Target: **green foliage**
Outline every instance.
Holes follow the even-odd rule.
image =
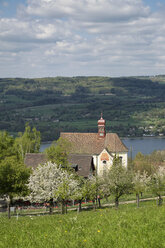
[[[49,247],[62,248],[84,247],[91,248],[107,248],[111,247],[116,248],[137,248],[141,247],[150,248],[163,248],[165,245],[164,241],[165,231],[165,224],[164,219],[165,205],[160,208],[156,208],[154,204],[143,203],[139,209],[135,208],[135,205],[123,205],[118,212],[114,208],[94,211],[85,211],[77,215],[77,212],[71,212],[66,215],[40,216],[35,217],[29,216],[26,217],[12,218],[10,222],[5,218],[1,217],[0,220],[0,234],[1,238],[0,243],[0,247],[10,247],[14,248],[19,247],[34,248],[38,247],[43,248],[51,248]]]
[[[97,181],[96,177],[92,177],[90,178],[85,181],[84,190],[84,194],[86,198],[90,200],[95,201],[95,200],[97,196]]]
[[[71,148],[71,143],[67,140],[63,138],[60,137],[60,138],[44,151],[47,154],[48,160],[55,163],[59,166],[61,165],[61,166],[65,168],[69,167],[68,158],[69,153]]]
[[[13,157],[9,156],[11,157],[6,157],[0,164],[0,195],[5,196],[5,195],[10,197],[11,198],[18,195],[26,195],[27,191],[27,187],[26,184],[28,179],[30,175],[30,170],[26,168],[24,164],[19,161],[18,161],[16,157]]]
[[[143,173],[145,170],[149,176],[150,175],[155,171],[154,163],[153,165],[151,158],[150,160],[150,156],[146,155],[144,155],[140,152],[138,152],[133,161],[134,172],[135,171],[140,171],[140,173]]]
[[[150,187],[149,186],[151,179],[144,170],[142,174],[141,175],[140,171],[137,172],[135,172],[133,176],[133,191],[135,192],[137,200],[137,207],[139,207],[139,195],[146,191],[148,191],[146,190]]]
[[[162,201],[161,197],[165,192],[165,167],[159,167],[156,172],[152,175],[151,180],[151,184],[150,186],[152,191],[155,195],[159,197],[159,204],[157,205],[161,205],[161,201]]]
[[[124,167],[121,164],[120,158],[116,157],[115,157],[113,161],[113,164],[111,169],[109,170],[108,175],[108,185],[110,194],[114,195],[116,207],[118,207],[118,201],[120,197],[124,194],[127,194],[131,192],[133,188],[132,178],[132,174]]]
[[[140,152],[136,154],[136,155],[133,161],[132,160],[132,165],[135,172],[136,172],[140,171],[141,175],[144,171],[149,175],[151,175],[156,172],[157,168],[158,170],[159,166],[161,166],[165,165],[165,151],[161,150],[163,151],[155,151],[148,155],[145,155]]]
[[[19,133],[19,138],[18,136],[15,140],[15,145],[18,150],[18,152],[20,156],[22,159],[24,158],[26,153],[38,153],[40,148],[41,139],[40,136],[40,132],[36,130],[35,126],[31,131],[31,128],[27,123],[25,129],[24,133]]]
[[[10,136],[7,132],[3,131],[0,131],[0,162],[7,157],[12,156],[17,154],[17,152],[14,146],[14,138]]]
[[[149,177],[148,176],[146,172],[145,171],[141,174],[140,175],[140,171],[139,171],[135,173],[133,177],[133,189],[136,194],[139,194],[145,192],[149,186],[151,178]]]
[[[37,130],[41,131],[43,140],[51,140],[58,139],[60,131],[97,132],[97,120],[101,111],[104,111],[104,115],[107,121],[108,131],[116,132],[121,136],[125,136],[129,134],[131,136],[141,136],[144,134],[154,134],[165,133],[165,128],[164,111],[165,107],[164,102],[164,89],[165,91],[164,77],[156,77],[152,78],[146,77],[127,77],[119,78],[97,77],[58,77],[54,78],[30,79],[0,79],[0,96],[1,100],[0,113],[0,130],[6,130],[16,134],[16,132],[23,131],[26,122],[29,122],[31,126],[36,126]]]
[[[78,196],[79,191],[78,184],[73,175],[69,175],[68,173],[68,176],[64,178],[63,178],[62,182],[58,185],[57,190],[56,189],[55,194],[59,202],[65,202],[69,200],[76,200]]]

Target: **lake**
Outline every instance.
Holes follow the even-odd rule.
[[[140,138],[139,137],[135,138],[122,138],[123,143],[126,145],[129,150],[129,158],[130,156],[130,151],[132,146],[132,157],[134,158],[137,153],[140,152],[144,154],[149,154],[153,152],[155,150],[165,150],[165,137],[144,137]],[[42,143],[41,146],[40,150],[41,152],[45,150],[45,149],[51,145],[51,142],[46,142],[48,143]]]
[[[153,152],[155,150],[165,150],[165,137],[143,137],[141,138],[123,138],[122,140],[125,145],[126,145],[129,150],[129,158],[130,156],[130,152],[132,146],[132,157],[134,158],[137,153],[140,152],[144,154],[149,154]]]

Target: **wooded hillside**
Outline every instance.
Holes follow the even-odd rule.
[[[35,126],[42,134],[42,141],[53,140],[58,138],[60,131],[97,132],[97,121],[100,117],[100,113],[103,112],[103,115],[107,122],[107,131],[116,132],[121,136],[131,136],[154,135],[165,134],[165,76],[158,76],[154,77],[125,77],[121,78],[99,77],[61,77],[33,79],[10,78],[0,79],[0,130],[6,130],[13,134],[23,130],[27,121],[31,126]]]

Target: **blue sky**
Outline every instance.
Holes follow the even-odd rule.
[[[24,0],[12,0],[8,1],[0,0],[0,16],[3,17],[12,17],[16,15],[17,11],[18,5],[22,4],[26,5],[26,1]]]
[[[56,76],[82,76],[94,75],[113,76],[125,76],[148,75],[165,74],[165,0],[60,0],[0,0],[0,77],[33,77]]]
[[[163,5],[165,5],[165,0],[144,0],[144,3],[150,7],[152,11],[156,11],[157,10]]]

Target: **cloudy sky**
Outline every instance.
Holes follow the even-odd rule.
[[[74,76],[125,76],[148,75],[165,74],[165,0],[0,0],[0,77],[29,77]]]

